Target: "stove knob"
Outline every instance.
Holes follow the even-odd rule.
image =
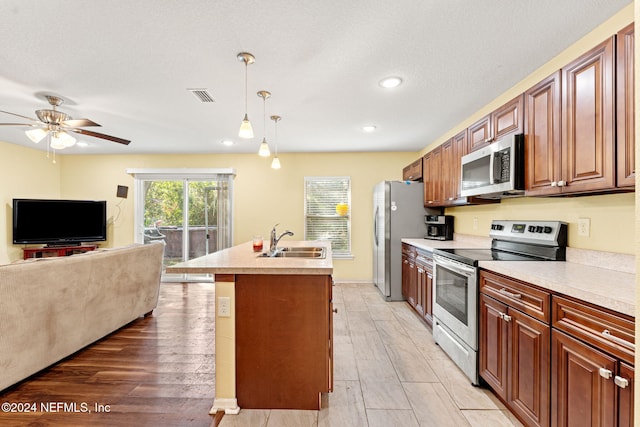
[[[543,227],[541,226],[536,226],[535,228],[535,232],[538,233],[542,233],[543,231]]]
[[[499,224],[495,224],[496,228],[496,230],[501,230],[503,229],[503,225]]]
[[[543,232],[547,234],[550,234],[552,231],[552,227],[548,226],[545,226]]]
[[[528,231],[532,233],[536,232],[535,231],[535,226],[531,225],[528,227]]]

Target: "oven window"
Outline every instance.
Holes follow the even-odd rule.
[[[467,276],[455,272],[438,265],[436,265],[436,288],[435,293],[436,299],[436,303],[464,324],[468,326],[468,280]]]

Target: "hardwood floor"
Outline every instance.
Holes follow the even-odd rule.
[[[0,394],[0,402],[36,404],[37,412],[8,413],[0,411],[0,425],[8,426],[215,426],[219,421],[221,414],[216,418],[208,413],[214,399],[214,285],[193,283],[188,284],[162,283],[158,306],[152,316],[139,319],[92,345]],[[40,405],[47,405],[58,412],[45,412]],[[96,413],[96,404],[103,412]]]
[[[151,317],[141,318],[46,370],[0,394],[0,403],[36,403],[38,411],[29,413],[0,413],[0,426],[208,426],[230,427],[383,426],[519,426],[518,422],[488,390],[474,387],[434,342],[430,331],[404,302],[385,302],[371,284],[338,284],[333,288],[334,305],[338,310],[334,317],[334,392],[323,397],[323,407],[320,411],[242,410],[239,415],[215,416],[207,414],[214,400],[214,287],[210,284],[162,283],[158,308]],[[81,412],[83,402],[92,413],[72,412],[74,402]],[[42,412],[40,404],[49,404],[59,412]],[[96,404],[101,405],[110,412],[95,412]]]

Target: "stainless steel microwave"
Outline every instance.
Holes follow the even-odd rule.
[[[485,147],[463,156],[461,162],[461,197],[474,196],[493,199],[522,196],[524,195],[524,134],[516,134],[504,138]]]

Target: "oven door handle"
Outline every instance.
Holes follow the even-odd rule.
[[[471,266],[455,261],[439,255],[434,254],[433,257],[436,264],[448,269],[470,276],[476,273],[475,267]]]

